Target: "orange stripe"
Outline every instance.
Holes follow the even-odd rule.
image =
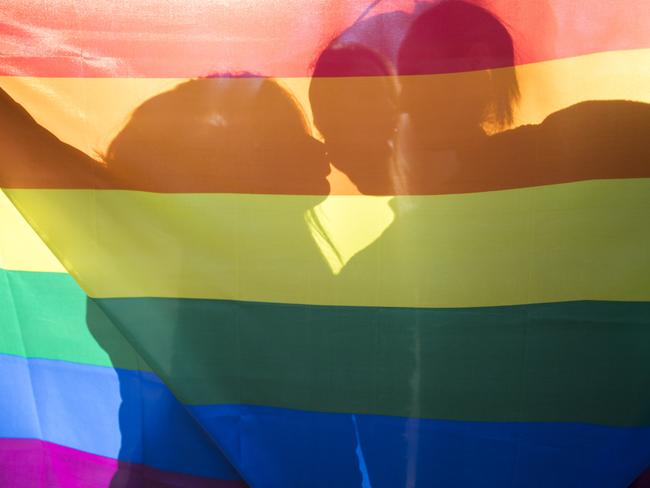
[[[148,150],[141,136],[135,137],[129,161],[104,166],[86,155],[102,149],[102,141],[110,141],[129,111],[153,96],[184,80],[72,79],[35,79],[3,78],[0,83],[33,113],[44,129],[7,97],[0,100],[0,142],[5,163],[0,174],[0,185],[6,188],[86,188],[127,189],[166,192],[203,192],[297,194],[354,194],[359,192],[339,170],[330,174],[330,189],[323,183],[327,170],[317,153],[323,150],[298,125],[298,109],[285,100],[281,110],[276,110],[271,97],[256,108],[265,120],[254,126],[273,135],[265,139],[258,134],[246,133],[219,142],[217,138],[193,139],[187,135],[215,126],[215,120],[197,120],[191,107],[162,106],[157,114],[154,149]],[[640,67],[650,54],[650,50],[603,54],[526,66],[517,69],[523,96],[514,116],[517,124],[543,123],[497,134],[479,146],[464,145],[459,153],[466,163],[458,169],[449,160],[439,164],[414,164],[416,157],[400,164],[398,173],[413,173],[410,179],[419,185],[380,186],[386,175],[364,152],[364,142],[371,151],[379,145],[370,135],[377,122],[373,110],[356,112],[352,121],[348,117],[341,124],[353,137],[339,150],[333,163],[348,173],[363,192],[379,194],[437,194],[470,192],[533,186],[601,178],[650,177],[648,148],[643,131],[650,121],[648,104],[628,102],[589,102],[545,117],[564,106],[587,99],[620,98],[643,99],[648,76]],[[318,80],[324,87],[320,103],[338,113],[342,93],[367,93],[386,80],[360,77]],[[436,91],[426,85],[444,79],[453,84],[475,74],[458,74],[400,78],[403,83],[421,84],[422,104],[426,107],[428,94]],[[309,78],[278,79],[305,109],[310,110],[307,97]],[[238,89],[265,83],[259,79],[241,78],[227,81]],[[193,120],[194,126],[184,133],[169,124],[176,119]],[[346,159],[363,163],[355,175],[345,163]],[[579,81],[557,86],[558,81],[570,77],[572,72]],[[203,109],[201,99],[183,102]],[[224,157],[213,156],[216,147]],[[70,144],[65,145],[47,130]],[[202,153],[200,143],[209,143]],[[591,80],[587,87],[579,80]],[[194,84],[212,83],[207,79]]]

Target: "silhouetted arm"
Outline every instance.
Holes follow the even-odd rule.
[[[0,186],[7,188],[94,188],[99,186],[99,173],[101,165],[81,151],[63,142],[43,127],[18,103],[9,96],[4,90],[0,89]]]
[[[560,110],[548,116],[541,124],[518,127],[490,137],[485,148],[480,148],[472,158],[482,163],[471,168],[472,172],[463,181],[463,188],[467,191],[515,188],[566,183],[596,179],[609,179],[650,177],[650,145],[647,141],[647,129],[650,125],[650,104],[620,100],[605,101],[587,101]],[[476,185],[472,186],[468,183],[472,177]]]

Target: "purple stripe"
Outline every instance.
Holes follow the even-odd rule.
[[[148,488],[246,488],[245,483],[235,480],[216,480],[154,469],[143,465],[121,462],[113,459],[95,455],[43,441],[30,439],[0,439],[0,485],[15,488],[107,488],[132,488],[144,486]]]

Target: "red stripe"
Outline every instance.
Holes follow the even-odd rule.
[[[306,4],[302,0],[217,2],[174,0],[160,3],[149,0],[134,0],[118,7],[110,0],[55,0],[46,7],[36,0],[5,0],[0,18],[0,75],[80,77],[195,77],[217,72],[249,72],[272,76],[307,76],[318,54],[331,39],[351,26],[368,7],[370,0],[314,0]],[[645,0],[623,0],[616,2],[601,0],[551,1],[531,3],[512,0],[473,0],[490,10],[506,24],[515,41],[515,64],[522,64],[604,51],[650,47],[650,11]],[[396,50],[400,37],[409,22],[404,15],[394,14],[357,24],[351,37],[391,54]],[[414,4],[411,0],[386,0],[368,13],[367,18],[391,11],[412,11]],[[452,65],[438,69],[453,71]]]

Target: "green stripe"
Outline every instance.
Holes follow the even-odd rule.
[[[650,303],[598,302],[577,302],[470,309],[417,309],[307,306],[185,299],[105,299],[90,302],[68,274],[0,271],[0,353],[142,370],[145,366],[99,308],[111,315],[147,361],[183,400],[192,404],[244,403],[322,411],[370,413],[486,421],[573,421],[620,425],[650,425]]]
[[[182,400],[190,404],[243,403],[319,411],[376,414],[485,421],[569,421],[619,425],[650,425],[650,302],[578,302],[467,309],[413,309],[311,306],[186,299],[145,298],[97,299],[98,304],[123,328],[148,362]]]
[[[0,269],[0,353],[28,357],[61,360],[92,365],[149,370],[121,334],[95,303],[89,301],[81,289],[69,275],[62,273],[11,271]]]

